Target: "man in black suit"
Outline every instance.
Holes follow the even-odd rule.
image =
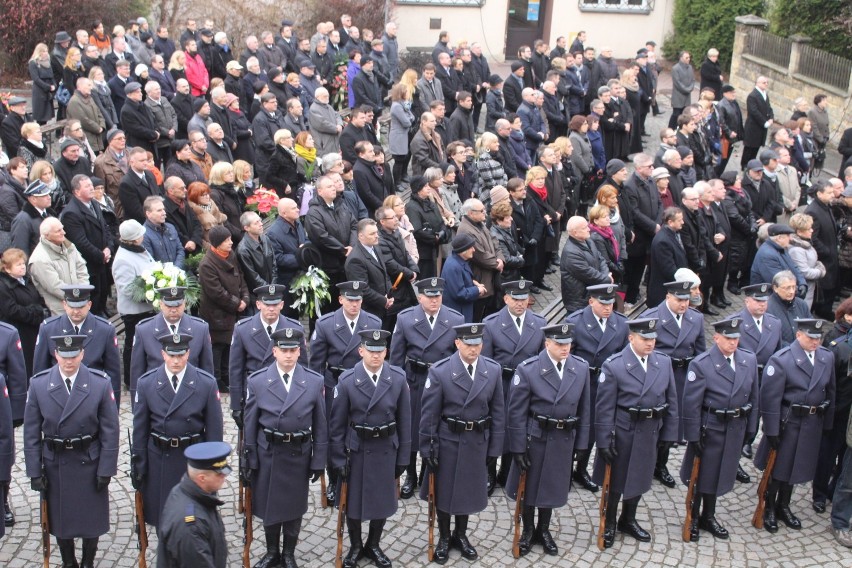
[[[127,145],[133,147],[141,147],[157,156],[155,142],[159,139],[160,135],[151,110],[142,101],[141,85],[137,82],[130,82],[125,85],[124,89],[126,100],[119,114],[121,123],[127,139]]]
[[[523,101],[522,94],[524,86],[524,75],[525,69],[523,63],[519,61],[513,61],[511,65],[511,74],[505,78],[503,89],[505,111],[515,113]]]
[[[126,100],[125,87],[130,80],[131,71],[129,62],[125,60],[116,63],[116,75],[111,78],[107,83],[110,90],[110,94],[117,116],[121,117],[121,110]]]
[[[677,270],[689,266],[685,250],[679,234],[684,224],[684,218],[682,210],[676,206],[664,209],[662,218],[664,224],[652,241],[650,251],[649,280],[646,306],[657,306],[665,299],[666,291],[664,284],[675,280],[674,274]]]
[[[438,57],[438,65],[436,69],[436,77],[440,80],[441,86],[443,92],[447,115],[451,115],[456,107],[456,100],[457,94],[461,88],[455,71],[451,69],[451,59],[449,54],[445,53],[441,53]]]
[[[375,164],[375,154],[372,143],[365,141],[358,141],[354,148],[357,155],[357,159],[353,167],[353,174],[356,191],[371,215],[380,208],[387,194],[382,177]]]
[[[187,198],[187,189],[185,183],[179,177],[173,176],[164,180],[164,203],[167,215],[166,220],[176,228],[187,256],[201,251],[202,247],[203,233],[202,227],[195,214],[189,205]]]
[[[105,309],[110,287],[108,264],[116,247],[113,237],[105,221],[99,204],[94,199],[94,188],[89,177],[79,173],[71,179],[72,198],[65,207],[60,217],[68,238],[76,247],[85,260],[89,274],[89,283],[95,287],[92,296],[92,305],[91,312],[100,316],[105,316]]]
[[[756,157],[761,146],[765,143],[768,129],[774,123],[774,114],[769,100],[768,91],[769,79],[763,76],[757,78],[755,87],[747,98],[747,117],[744,129],[744,147],[741,159],[741,169],[744,169],[747,163]]]
[[[391,283],[385,267],[385,263],[378,246],[379,242],[379,230],[375,221],[371,219],[364,219],[358,222],[357,229],[358,242],[354,246],[346,259],[344,267],[347,281],[367,282],[367,287],[364,292],[362,308],[366,311],[384,319],[394,302],[393,297],[388,297],[391,290]]]
[[[821,180],[815,181],[812,188],[814,198],[805,210],[805,214],[810,215],[813,219],[813,230],[811,241],[819,260],[826,268],[825,276],[819,281],[821,296],[813,303],[813,311],[814,315],[830,321],[835,316],[832,308],[837,291],[839,263],[838,253],[837,230],[838,223],[832,210],[831,204],[837,194],[841,193],[843,189],[842,181],[837,178],[831,178],[828,182]]]
[[[625,301],[632,304],[636,303],[651,243],[661,226],[663,206],[657,189],[651,178],[653,167],[653,158],[649,155],[640,152],[633,159],[635,171],[624,183],[624,191],[633,222],[635,239],[627,245],[628,256],[625,262],[625,283],[627,287]],[[614,165],[613,169],[619,166]]]
[[[146,151],[138,146],[128,150],[128,171],[121,180],[118,192],[119,200],[124,212],[124,219],[135,219],[143,225],[146,219],[143,208],[144,201],[147,197],[161,194],[160,189],[153,174],[144,167],[147,161]]]
[[[736,92],[734,87],[730,85],[724,85],[722,88],[722,98],[717,105],[718,121],[722,131],[722,137],[728,141],[729,147],[726,155],[723,151],[723,155],[716,169],[717,175],[721,175],[724,171],[732,153],[734,145],[743,140],[744,134],[744,128],[742,112],[736,98]]]

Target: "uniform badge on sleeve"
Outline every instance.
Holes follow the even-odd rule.
[[[431,381],[430,378],[427,378],[427,380],[425,384],[425,389],[429,389],[431,385]]]
[[[768,376],[772,376],[775,374],[775,370],[773,366],[771,365],[770,365],[766,367],[765,371],[767,375]]]
[[[519,385],[520,381],[519,375],[515,375],[513,380],[513,384],[516,386]]]
[[[687,376],[687,380],[690,382],[694,382],[696,379],[696,373],[695,375],[694,371],[689,371],[688,375]]]
[[[598,381],[600,382],[598,383],[604,383],[605,381],[605,374],[602,372],[600,372]]]
[[[335,400],[338,396],[338,389],[335,385],[333,393],[333,398],[335,398]]]

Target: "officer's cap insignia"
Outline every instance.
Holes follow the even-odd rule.
[[[379,340],[381,337],[381,332],[379,331],[374,331],[373,334],[373,339],[375,340]]]
[[[614,292],[615,288],[614,286],[609,286],[607,289],[607,293],[610,294]]]
[[[472,325],[470,329],[471,333],[477,333],[478,331],[478,326],[476,325]]]
[[[270,294],[274,294],[275,292],[275,286],[274,284],[268,286],[268,293]]]
[[[762,292],[767,292],[768,290],[768,284],[762,284],[760,290]]]
[[[648,322],[648,325],[649,329],[653,329],[655,327],[656,323],[656,321],[654,320],[652,320]]]
[[[823,321],[822,320],[818,320],[815,324],[815,328],[817,329],[821,329],[822,325],[823,325]]]
[[[290,327],[285,330],[285,334],[288,338],[293,336],[293,331]]]
[[[78,288],[74,288],[72,291],[72,293],[73,297],[78,298],[80,295],[80,289]]]
[[[64,342],[65,346],[71,346],[73,342],[73,338],[69,336],[67,336],[64,338]]]
[[[737,320],[733,320],[731,323],[731,327],[733,328],[737,328],[739,324],[739,321]]]
[[[170,290],[170,294],[175,297],[178,293],[178,289],[176,287],[172,287]]]
[[[518,288],[522,290],[525,289],[526,285],[525,281],[520,281],[518,284]]]
[[[358,290],[360,286],[360,282],[356,281],[352,284],[353,290]]]
[[[437,278],[432,278],[431,282],[431,286],[437,286]]]
[[[562,333],[567,333],[569,329],[569,326],[567,325],[563,325],[562,328]]]
[[[173,335],[173,341],[175,344],[179,344],[181,340],[180,335],[176,333],[176,334]]]

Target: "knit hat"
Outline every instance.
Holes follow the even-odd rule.
[[[511,70],[513,73],[519,69],[524,67],[524,64],[521,62],[516,60],[511,63]]]
[[[609,177],[620,171],[626,168],[626,164],[622,160],[616,159],[612,159],[607,163],[606,168],[606,172]]]
[[[207,100],[202,97],[198,97],[200,98],[195,99],[192,104],[194,113],[198,113],[205,104],[207,104]]]
[[[468,250],[475,245],[476,242],[474,237],[468,233],[460,233],[455,236],[452,241],[452,249],[454,253],[459,254]]]
[[[682,159],[692,154],[692,150],[689,147],[685,146],[677,146],[677,150],[680,155]]]
[[[107,143],[111,142],[111,141],[115,136],[119,134],[123,134],[123,131],[117,128],[113,128],[107,132],[106,137]]]
[[[133,219],[123,221],[119,227],[119,235],[121,240],[126,241],[134,241],[140,238],[144,235],[146,229],[137,221]]]
[[[212,247],[218,247],[226,240],[232,236],[229,230],[223,226],[217,225],[210,229],[208,236],[208,239]]]
[[[508,191],[503,185],[499,185],[492,188],[490,192],[490,197],[492,204],[494,204],[499,202],[511,198]]]

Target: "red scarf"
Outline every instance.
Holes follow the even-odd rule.
[[[600,227],[593,223],[589,223],[589,228],[590,230],[599,234],[610,241],[611,241],[614,251],[616,263],[619,259],[620,253],[619,244],[617,240],[611,227]]]
[[[531,182],[528,187],[533,190],[543,201],[547,201],[547,189],[545,183],[542,182],[538,188]]]
[[[216,255],[224,260],[227,260],[230,254],[230,252],[226,252],[219,249],[218,248],[211,245],[209,250],[216,254]]]

